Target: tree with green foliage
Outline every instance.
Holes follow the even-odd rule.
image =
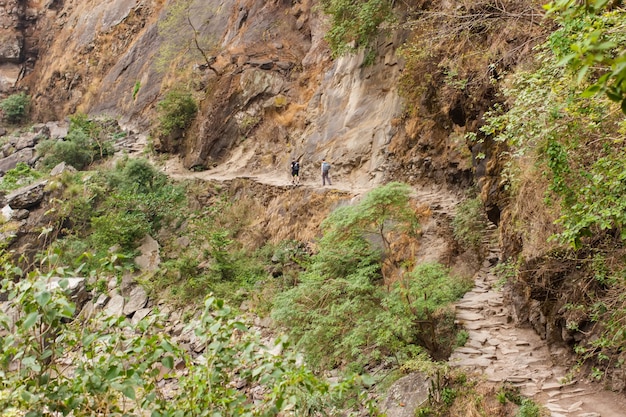
[[[14,124],[18,124],[24,121],[27,117],[30,103],[30,96],[23,92],[21,93],[11,95],[0,102],[0,109],[3,115],[3,119],[9,123]]]
[[[622,112],[626,115],[626,51],[624,47],[624,33],[626,33],[626,10],[620,2],[614,2],[610,0],[602,0],[579,2],[571,0],[557,0],[548,4],[546,8],[550,14],[554,15],[558,23],[565,27],[578,24],[580,30],[565,42],[569,47],[568,53],[562,57],[560,62],[568,65],[577,72],[577,77],[580,82],[588,76],[593,80],[583,94],[588,97],[603,91],[609,99],[620,104]]]
[[[405,276],[403,281],[385,286],[381,270],[384,257],[389,251],[392,231],[408,233],[415,232],[417,225],[416,216],[410,205],[410,186],[398,183],[391,183],[371,191],[357,205],[339,207],[321,224],[324,234],[319,243],[319,250],[311,259],[304,273],[300,275],[296,286],[276,296],[272,317],[298,341],[298,347],[304,351],[310,364],[322,368],[350,365],[356,367],[392,360],[401,363],[421,352],[420,346],[437,347],[438,343],[432,339],[435,334],[437,312],[462,293],[458,288],[468,289],[440,265],[421,266]]]
[[[196,115],[198,108],[195,100],[189,92],[178,90],[172,90],[167,93],[163,99],[158,103],[159,123],[159,131],[161,135],[166,136],[178,131],[183,131],[189,127]]]
[[[27,276],[8,262],[2,262],[0,294],[7,298],[12,316],[0,311],[0,408],[4,415],[42,416],[46,415],[81,416],[105,415],[187,417],[211,415],[232,416],[280,416],[289,410],[303,416],[324,414],[331,416],[354,412],[366,402],[362,377],[354,376],[332,384],[317,377],[303,365],[298,364],[294,352],[287,349],[280,355],[276,355],[260,342],[260,337],[237,318],[222,301],[210,297],[206,299],[202,313],[188,324],[203,350],[201,360],[177,344],[162,330],[166,323],[163,316],[156,312],[135,324],[124,316],[116,317],[101,313],[92,318],[76,316],[76,305],[67,298],[68,278],[62,278],[55,287],[50,285],[51,276],[34,271]],[[177,388],[166,393],[159,382],[163,375],[177,383]],[[255,387],[262,399],[253,398],[248,390],[235,387]],[[56,268],[55,275],[65,271],[72,277],[75,272],[65,268]],[[185,373],[176,371],[176,364],[184,365]],[[6,253],[0,253],[0,258],[7,261]],[[369,415],[378,415],[372,406]]]

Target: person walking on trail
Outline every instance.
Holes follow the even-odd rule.
[[[329,173],[331,166],[325,159],[322,160],[321,169],[323,186],[325,186],[327,180],[329,185],[333,185],[332,184],[329,177]]]
[[[299,173],[300,166],[298,161],[294,159],[291,163],[291,167],[292,183],[295,186],[300,184]]]

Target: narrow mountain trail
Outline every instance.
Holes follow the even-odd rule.
[[[488,257],[475,277],[475,287],[456,304],[456,318],[465,328],[469,334],[469,338],[465,346],[457,348],[448,360],[451,365],[482,373],[489,382],[519,387],[521,394],[533,399],[547,409],[552,417],[626,417],[626,399],[619,394],[605,390],[598,384],[594,384],[568,377],[568,369],[555,365],[547,345],[531,327],[518,326],[512,319],[501,289],[498,284],[499,279],[493,270],[500,257],[500,252],[495,239],[490,239],[490,248]]]
[[[547,409],[551,417],[626,417],[626,400],[623,396],[603,389],[598,385],[567,377],[568,369],[554,363],[547,345],[532,328],[517,325],[512,319],[501,289],[498,284],[499,279],[493,269],[500,259],[500,251],[497,243],[495,225],[489,232],[489,253],[482,267],[475,275],[475,287],[456,304],[456,318],[467,330],[469,337],[465,346],[457,348],[449,359],[450,365],[482,373],[489,382],[519,387],[521,394],[530,397]],[[430,220],[422,224],[422,243],[420,252],[415,255],[422,261],[434,259],[441,254],[446,244],[437,231],[438,218],[442,216],[452,218],[462,197],[441,187],[415,187],[413,195],[420,203],[428,206],[433,214]],[[272,186],[284,188],[292,187],[289,173],[244,174],[244,167],[234,165],[222,166],[212,170],[193,172],[184,168],[179,159],[169,159],[162,169],[167,175],[175,179],[197,179],[209,181],[227,181],[242,178]],[[333,186],[322,186],[321,181],[303,181],[300,187],[316,190],[336,190],[357,197],[367,192],[371,188],[356,188],[338,178],[333,179]]]

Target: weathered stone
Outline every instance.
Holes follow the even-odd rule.
[[[273,61],[269,60],[251,60],[247,63],[253,67],[257,67],[261,69],[266,70],[272,69],[274,64]]]
[[[90,296],[86,289],[86,282],[85,278],[79,277],[72,277],[68,278],[60,277],[50,277],[47,282],[47,288],[51,291],[61,289],[66,292],[70,300],[76,304],[76,311],[79,312],[84,304],[90,297]],[[65,283],[66,287],[62,287],[62,282]]]
[[[134,324],[136,324],[142,320],[146,317],[152,312],[152,308],[144,308],[137,310],[133,315],[131,321]]]
[[[4,32],[4,34],[0,33],[0,62],[6,62],[15,63],[19,62],[22,53],[23,43],[23,37],[20,32],[14,31],[16,32]]]
[[[388,390],[386,399],[384,401],[381,408],[387,417],[414,417],[417,409],[427,401],[429,392],[430,382],[428,377],[420,373],[414,372],[396,381]]]
[[[5,174],[9,170],[15,168],[19,162],[29,163],[33,159],[35,155],[33,148],[25,148],[16,152],[4,158],[0,159],[0,174]]]
[[[263,317],[265,318],[256,317],[254,321],[254,325],[259,327],[262,328],[267,328],[271,327],[272,323],[271,317]]]
[[[19,209],[14,211],[13,216],[16,220],[24,220],[28,218],[30,214],[29,210],[23,209]]]
[[[103,308],[107,303],[110,299],[110,297],[106,294],[100,294],[94,304],[95,307],[98,308]]]
[[[105,308],[106,313],[111,316],[119,316],[123,314],[124,304],[125,302],[124,297],[119,294],[116,294],[111,297]]]
[[[10,221],[13,217],[14,213],[14,211],[9,205],[5,205],[0,211],[0,215],[1,215],[4,222]]]
[[[144,271],[153,271],[157,269],[160,263],[159,246],[158,242],[150,236],[146,235],[142,241],[141,245],[139,248],[141,255],[135,258],[135,262],[140,269]]]
[[[59,175],[64,172],[76,172],[76,169],[70,165],[65,163],[66,162],[62,162],[58,164],[50,171],[50,176],[55,176]]]
[[[146,293],[144,289],[140,286],[136,286],[131,292],[127,302],[125,304],[123,310],[124,315],[128,316],[134,313],[138,310],[144,308],[147,302],[148,298]]]
[[[69,129],[68,123],[64,122],[49,122],[45,124],[49,133],[49,137],[52,139],[63,139],[67,136]]]
[[[36,143],[36,139],[37,135],[33,133],[25,133],[20,136],[15,143],[14,147],[18,151],[26,148],[30,148],[34,147]]]
[[[6,196],[6,203],[14,209],[28,209],[36,206],[40,204],[44,197],[44,189],[47,183],[47,180],[43,180],[19,189],[11,193]]]

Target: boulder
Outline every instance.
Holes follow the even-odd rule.
[[[68,278],[60,277],[52,277],[48,279],[47,288],[51,291],[62,289],[66,292],[70,300],[76,304],[76,312],[79,312],[87,301],[91,298],[89,293],[86,289],[86,282],[85,278],[79,277],[72,277]],[[68,285],[64,288],[62,287],[61,282],[63,281]]]
[[[135,286],[131,292],[129,297],[124,306],[123,311],[123,315],[129,316],[146,306],[148,298],[146,293],[144,289],[140,286]]]
[[[0,218],[2,218],[5,222],[10,221],[13,217],[14,211],[9,205],[5,205],[0,211]]]
[[[49,137],[52,139],[64,139],[68,135],[69,129],[69,124],[65,122],[49,122],[45,124],[49,133]]]
[[[106,305],[105,310],[106,314],[110,316],[119,316],[123,314],[124,305],[125,301],[123,296],[119,294],[114,294]]]
[[[6,196],[6,204],[10,205],[12,209],[28,209],[36,206],[40,204],[44,197],[47,180],[42,180],[25,187],[23,187],[11,193]]]
[[[414,417],[417,409],[427,401],[429,392],[430,383],[430,379],[422,373],[414,372],[396,381],[389,389],[382,405],[382,410],[387,417]]]
[[[36,145],[38,137],[37,134],[30,132],[20,135],[15,142],[15,149],[18,151],[27,148],[32,148]]]
[[[160,263],[159,243],[155,239],[148,235],[146,235],[143,240],[141,245],[139,248],[141,255],[135,258],[135,262],[139,268],[143,271],[153,271],[157,269]]]
[[[0,175],[4,175],[7,171],[16,167],[17,163],[21,162],[28,163],[35,157],[35,152],[33,148],[24,148],[4,158],[0,159]]]
[[[55,176],[59,175],[64,172],[76,172],[77,170],[73,167],[72,166],[65,163],[66,162],[62,162],[58,164],[50,171],[50,176]]]

